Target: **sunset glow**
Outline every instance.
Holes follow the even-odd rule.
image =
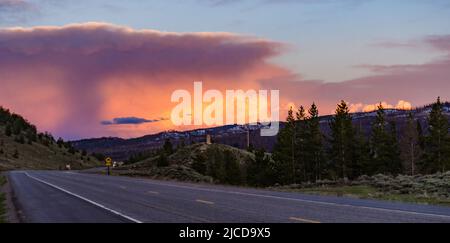
[[[248,2],[240,1],[218,4],[213,1],[186,1],[185,12],[206,12],[205,19],[201,21],[196,17],[187,20],[177,14],[178,1],[153,1],[140,5],[135,0],[126,7],[118,1],[111,1],[111,5],[119,9],[133,10],[136,17],[104,9],[97,3],[84,2],[82,6],[91,9],[81,16],[72,14],[73,5],[62,3],[57,6],[46,1],[26,1],[0,1],[0,41],[0,104],[25,116],[41,129],[69,139],[106,136],[135,137],[167,130],[182,130],[207,126],[175,126],[169,119],[174,105],[170,99],[173,92],[180,89],[192,90],[193,82],[202,80],[205,90],[217,90],[224,93],[228,90],[280,90],[280,117],[281,121],[290,107],[308,106],[315,101],[322,115],[332,114],[339,100],[348,101],[352,112],[374,111],[380,102],[385,108],[410,109],[430,103],[438,96],[448,101],[450,62],[449,10],[440,7],[441,1],[398,1],[389,3],[385,0],[363,1],[357,4],[352,1],[313,1],[284,1],[277,3],[258,1],[257,8],[249,8]],[[428,19],[420,25],[412,24],[407,20],[421,18],[423,12],[439,9],[433,20]],[[143,9],[173,9],[172,17],[145,14]],[[283,11],[283,17],[273,21],[262,20],[260,14]],[[350,23],[339,15],[364,16],[368,19],[358,23]],[[121,118],[137,118],[137,122],[111,122]],[[328,9],[337,9],[332,16],[323,16]],[[337,29],[344,30],[338,35],[334,34]],[[229,17],[232,12],[237,12],[236,17]],[[401,35],[395,29],[404,29]],[[373,29],[373,33],[367,34],[368,29]]]

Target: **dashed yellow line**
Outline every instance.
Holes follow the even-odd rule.
[[[306,223],[317,224],[321,223],[322,222],[311,220],[305,219],[297,217],[291,217],[290,220],[295,221]]]
[[[197,201],[196,199],[196,202],[210,205],[214,205],[215,203],[214,202],[202,200],[198,199]]]
[[[161,193],[154,191],[147,191],[146,193],[149,194],[158,195]]]

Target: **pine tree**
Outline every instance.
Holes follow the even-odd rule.
[[[12,133],[15,135],[19,135],[21,132],[23,128],[23,125],[20,119],[14,119],[12,126]]]
[[[165,155],[170,155],[174,153],[173,148],[173,146],[170,140],[171,139],[166,139],[164,144],[163,147],[163,152],[167,154]]]
[[[370,152],[371,151],[370,147],[370,143],[363,129],[361,123],[357,129],[356,128],[355,135],[355,145],[353,151],[353,156],[354,156],[352,165],[353,179],[363,175],[367,175],[371,174],[371,170],[370,165],[371,161]]]
[[[197,171],[197,172],[201,174],[206,175],[207,171],[207,166],[206,159],[207,159],[205,155],[203,154],[198,154],[200,155],[196,155],[193,159],[192,168]]]
[[[266,153],[264,149],[259,149],[254,152],[255,156],[255,160],[246,162],[248,166],[247,169],[247,181],[249,185],[259,187],[264,187],[273,185],[275,183],[274,178],[274,172],[272,163],[269,156]]]
[[[64,141],[61,137],[57,140],[57,144],[59,148],[63,148],[61,147],[64,145]]]
[[[273,156],[275,161],[276,161],[275,168],[277,175],[277,182],[281,184],[285,184],[294,183],[295,179],[294,173],[295,167],[295,152],[294,148],[295,144],[295,119],[293,115],[293,109],[291,108],[288,113],[287,122],[285,126],[279,133],[277,137],[277,142],[274,148]]]
[[[432,105],[432,110],[430,114],[428,119],[429,127],[429,134],[426,138],[425,150],[424,163],[422,167],[423,172],[428,173],[435,173],[439,171],[444,172],[450,169],[450,142],[448,130],[449,128],[448,120],[443,113],[443,105],[441,102],[440,98],[438,98],[436,103]]]
[[[371,153],[372,159],[371,165],[370,174],[385,173],[393,174],[397,174],[401,172],[401,163],[399,147],[398,148],[397,132],[395,122],[390,122],[390,130],[387,124],[386,117],[384,107],[380,104],[377,111],[377,116],[372,128],[371,147]]]
[[[416,168],[419,159],[422,153],[420,143],[421,132],[422,130],[419,122],[415,120],[414,114],[410,111],[404,132],[401,141],[401,148],[403,161],[405,162],[404,167],[406,169],[406,173],[413,175],[415,175],[417,170]]]
[[[305,159],[307,168],[307,172],[309,172],[307,176],[310,181],[314,181],[321,180],[323,171],[322,172],[322,168],[324,160],[323,145],[323,136],[320,129],[320,124],[319,111],[314,102],[309,110],[308,109],[309,116],[307,120],[307,125],[305,147]]]
[[[160,167],[165,167],[169,166],[169,163],[166,153],[162,152],[158,158],[157,162],[157,166]]]
[[[16,142],[21,144],[25,144],[25,139],[22,135],[18,135],[14,140]]]
[[[10,125],[8,125],[10,124],[6,125],[5,130],[5,135],[9,137],[12,135],[12,129]]]
[[[305,146],[307,139],[307,117],[306,112],[303,106],[300,106],[296,114],[297,121],[296,125],[295,150],[295,161],[296,167],[295,169],[296,173],[297,181],[308,181],[307,174],[307,168],[305,158],[305,150],[306,146]]]
[[[388,169],[387,171],[392,174],[397,175],[402,173],[403,169],[403,163],[401,157],[401,153],[399,144],[398,139],[398,135],[397,126],[395,121],[390,121],[389,124],[389,130],[387,144],[387,162],[386,166]]]
[[[330,158],[332,162],[332,169],[334,169],[337,175],[342,178],[348,178],[352,176],[352,161],[354,158],[355,137],[354,129],[352,123],[352,118],[350,114],[349,108],[345,101],[341,101],[336,110],[335,115],[332,120],[330,124],[331,134],[331,141]]]
[[[224,164],[225,170],[225,175],[224,182],[227,184],[234,185],[238,185],[242,183],[242,180],[240,166],[238,161],[236,157],[231,151],[227,150],[224,153],[224,160],[225,166]]]

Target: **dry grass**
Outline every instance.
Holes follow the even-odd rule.
[[[3,192],[0,191],[0,223],[6,223],[6,216],[5,218],[6,210],[6,206],[5,204],[6,198]],[[6,182],[6,177],[0,174],[0,188],[4,186],[5,185],[7,181]]]
[[[278,190],[311,194],[334,196],[350,197],[366,199],[375,199],[413,203],[450,206],[450,172],[423,176],[399,176],[395,177],[386,175],[364,176],[353,182],[335,181],[320,181],[316,183],[307,183],[303,184],[278,187],[274,187],[273,190]]]
[[[89,156],[83,156],[79,153],[74,154],[70,154],[66,148],[60,148],[55,143],[48,146],[38,143],[26,144],[21,144],[15,141],[13,137],[6,136],[3,132],[3,127],[0,126],[0,170],[32,169],[60,169],[65,167],[65,165],[70,164],[73,169],[81,169],[100,165],[101,163],[94,158]],[[14,157],[16,149],[18,152],[18,158]]]

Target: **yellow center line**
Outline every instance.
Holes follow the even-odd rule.
[[[290,220],[295,221],[303,222],[305,223],[318,224],[322,222],[311,220],[306,219],[295,217],[291,217]]]
[[[147,191],[147,194],[151,194],[158,195],[161,193],[154,191]]]
[[[198,199],[197,201],[196,199],[196,202],[210,205],[214,205],[214,202],[202,200]]]

